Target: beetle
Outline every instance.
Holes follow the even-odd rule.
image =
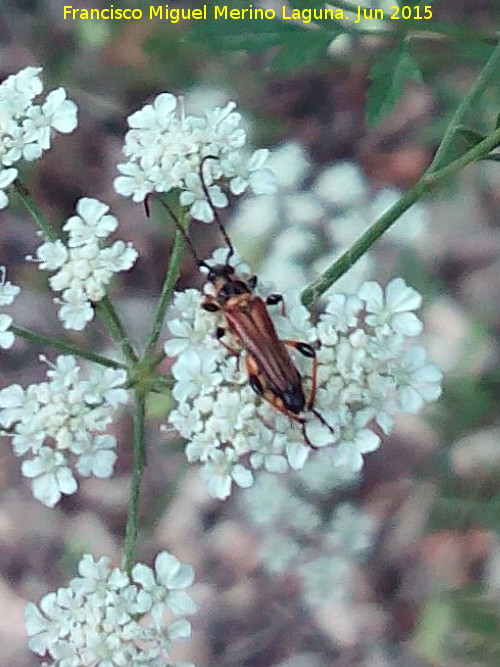
[[[278,411],[300,424],[305,442],[312,448],[316,448],[307,435],[304,413],[310,411],[334,434],[334,430],[314,407],[316,392],[317,361],[315,349],[311,344],[290,339],[280,339],[268,311],[268,306],[284,302],[281,294],[271,294],[265,300],[255,293],[257,275],[247,277],[237,273],[230,261],[235,251],[215,208],[211,203],[209,193],[201,174],[203,162],[213,156],[208,156],[201,161],[200,176],[203,189],[228,248],[228,255],[224,264],[211,265],[199,259],[189,236],[169,206],[160,199],[160,203],[166,208],[182,235],[197,265],[207,272],[206,282],[212,285],[211,294],[205,294],[201,307],[210,312],[220,311],[224,316],[226,327],[218,327],[214,335],[230,353],[238,355],[242,349],[245,353],[245,363],[250,385],[254,392]],[[312,384],[309,396],[306,401],[301,375],[288,351],[290,346],[312,361]],[[222,340],[228,329],[240,349],[235,349]]]
[[[256,394],[272,405],[275,409],[301,424],[304,438],[309,445],[313,446],[305,431],[305,418],[300,414],[309,409],[319,415],[313,407],[316,390],[316,375],[317,363],[315,349],[308,343],[279,338],[266,306],[279,303],[282,299],[281,295],[272,294],[265,301],[254,292],[257,281],[256,275],[246,278],[236,273],[234,267],[227,263],[209,267],[206,281],[214,285],[214,295],[205,295],[201,305],[204,309],[210,312],[222,311],[227,328],[241,349],[245,351],[245,362],[250,385]],[[306,403],[301,376],[286,347],[291,347],[312,360],[312,388]],[[222,326],[216,330],[216,336],[230,353],[238,353],[221,340],[226,331]]]

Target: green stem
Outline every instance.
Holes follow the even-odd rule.
[[[176,231],[174,242],[167,273],[165,278],[155,314],[153,325],[144,351],[143,358],[145,358],[152,353],[158,341],[167,308],[171,300],[172,294],[179,275],[181,262],[185,245],[184,241],[180,232]],[[158,358],[158,363],[163,357],[163,355]]]
[[[130,575],[134,563],[137,544],[138,524],[138,516],[142,473],[145,466],[145,450],[144,431],[145,409],[145,397],[137,392],[135,394],[135,401],[136,409],[134,423],[134,453],[132,474],[125,539],[125,551],[124,555],[125,567],[126,572]]]
[[[126,359],[131,363],[135,363],[138,359],[137,355],[127,337],[123,326],[112,304],[107,295],[105,295],[102,300],[95,304],[96,311],[100,318],[106,326],[113,339],[120,344],[123,353]]]
[[[450,153],[459,128],[470,109],[472,109],[490,81],[492,77],[500,81],[500,44],[499,42],[472,87],[464,97],[454,113],[436,153],[426,173],[432,173],[438,170],[445,165],[449,158]]]
[[[68,354],[72,354],[93,362],[102,366],[118,369],[127,369],[127,366],[121,362],[115,361],[61,340],[54,339],[29,330],[24,328],[13,325],[9,328],[15,335],[31,342],[56,349]]]
[[[35,204],[32,199],[27,188],[17,179],[14,183],[14,187],[24,205],[34,220],[39,229],[43,232],[44,236],[47,240],[54,241],[58,238],[58,234],[51,224],[47,221],[39,209]]]
[[[436,185],[459,171],[468,164],[477,160],[486,155],[500,143],[500,129],[498,129],[460,157],[439,170],[426,173],[415,186],[410,189],[364,233],[357,240],[346,252],[303,290],[301,296],[302,302],[306,307],[310,306],[362,256],[384,232],[388,230],[407,209],[424,194],[433,189]]]

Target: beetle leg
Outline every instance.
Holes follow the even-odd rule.
[[[282,295],[278,293],[274,293],[269,295],[268,296],[265,300],[266,304],[269,305],[275,305],[279,303],[281,304],[281,316],[285,316],[286,311],[285,310],[285,306],[284,302],[283,295]]]
[[[222,309],[215,298],[209,295],[205,295],[201,303],[201,307],[205,310],[209,312],[216,312]]]
[[[232,355],[237,356],[237,369],[239,372],[239,363],[241,350],[232,347],[223,341],[222,338],[226,333],[226,329],[223,327],[217,327],[214,334],[219,343],[225,348],[228,354]]]
[[[317,385],[317,370],[318,364],[315,350],[310,344],[303,342],[286,339],[281,341],[286,345],[287,345],[296,349],[305,356],[312,359],[311,384],[311,390],[307,405],[307,410],[310,410],[322,424],[328,428],[332,434],[337,435],[339,434],[337,432],[314,407]],[[303,432],[304,438],[309,445],[312,446],[305,432],[305,421],[303,424]]]
[[[311,373],[312,379],[311,390],[307,405],[307,410],[312,410],[315,400],[317,385],[317,359],[315,350],[310,344],[289,339],[286,339],[281,341],[286,345],[287,345],[295,349],[305,356],[312,359],[312,368]]]
[[[282,399],[271,391],[267,389],[261,375],[259,375],[257,366],[254,359],[248,353],[246,356],[246,368],[249,378],[249,383],[254,392],[264,400],[268,402],[274,409],[288,417],[290,419],[300,424],[303,438],[307,445],[312,449],[318,449],[310,440],[306,432],[306,420],[302,417],[289,410],[283,403]]]

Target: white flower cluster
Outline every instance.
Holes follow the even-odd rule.
[[[272,575],[294,571],[301,584],[302,596],[312,607],[328,600],[338,600],[349,596],[354,566],[366,556],[374,541],[374,522],[370,516],[348,503],[339,504],[329,518],[325,516],[325,506],[315,506],[311,495],[307,501],[294,485],[297,481],[295,475],[279,480],[268,474],[262,474],[254,487],[240,497],[245,512],[263,535],[259,553],[265,567]],[[324,450],[318,454],[323,458],[322,464],[331,467],[331,452]],[[331,492],[335,485],[330,485]]]
[[[97,200],[89,198],[82,198],[77,202],[76,209],[78,215],[69,218],[62,229],[68,233],[68,242],[66,246],[60,239],[43,243],[37,250],[37,258],[40,263],[39,268],[43,270],[58,271],[48,281],[53,290],[62,292],[62,300],[55,301],[62,304],[57,314],[65,328],[78,331],[83,330],[87,323],[93,319],[94,311],[92,304],[99,301],[105,296],[107,288],[114,273],[129,270],[136,261],[138,254],[130,242],[126,243],[122,240],[115,241],[111,246],[101,248],[101,240],[107,238],[118,226],[118,220],[113,216],[108,214],[109,206]]]
[[[5,266],[0,266],[0,307],[11,305],[21,290],[18,286],[13,285],[10,281],[6,281],[6,270]],[[14,343],[14,336],[13,332],[9,330],[13,320],[11,316],[1,313],[0,316],[0,347],[4,349],[9,349]]]
[[[8,205],[8,198],[4,190],[17,178],[18,170],[12,166],[21,160],[33,161],[41,157],[42,153],[50,148],[52,135],[55,130],[65,134],[72,132],[77,125],[77,108],[75,103],[66,99],[66,91],[62,87],[50,92],[42,104],[34,103],[35,98],[43,92],[43,86],[40,75],[42,68],[28,67],[16,74],[10,76],[0,84],[0,209]]]
[[[441,393],[441,374],[435,365],[427,362],[425,350],[420,346],[406,347],[406,339],[421,333],[422,324],[412,311],[420,306],[421,296],[399,277],[390,282],[385,291],[375,282],[364,283],[356,295],[332,294],[316,326],[311,324],[308,310],[300,304],[299,293],[294,291],[284,295],[286,315],[281,315],[279,306],[269,309],[279,337],[317,344],[317,390],[314,408],[321,414],[325,424],[311,411],[304,413],[306,435],[316,449],[332,444],[332,465],[359,471],[363,466],[363,454],[378,449],[380,438],[369,425],[374,421],[387,435],[393,427],[393,415],[399,411],[417,413],[427,401],[435,400]],[[186,453],[189,460],[204,463],[202,474],[207,479],[209,492],[215,497],[226,498],[230,493],[232,481],[245,488],[253,484],[252,470],[263,467],[272,472],[301,469],[313,449],[304,441],[301,425],[285,416],[255,394],[250,385],[241,360],[225,348],[213,335],[217,327],[225,326],[222,312],[209,313],[200,307],[202,296],[196,289],[176,294],[168,326],[173,338],[165,343],[165,353],[178,357],[172,368],[174,379],[173,396],[178,404],[169,417],[170,422],[187,440]],[[293,360],[302,376],[306,396],[311,386],[311,361],[293,353]],[[228,342],[233,349],[237,344],[229,335]]]
[[[208,190],[212,205],[219,208],[227,206],[229,200],[218,183],[228,183],[230,191],[236,195],[241,195],[249,186],[255,194],[265,194],[275,191],[274,176],[270,169],[262,168],[268,157],[269,150],[257,150],[249,158],[243,151],[247,136],[241,125],[241,115],[235,111],[235,102],[229,102],[224,108],[218,107],[205,113],[204,117],[186,116],[176,97],[169,93],[162,93],[152,102],[128,117],[129,130],[126,135],[123,152],[129,161],[117,166],[122,175],[115,179],[114,188],[119,193],[141,203],[152,192],[166,193],[173,189],[180,189],[180,204],[189,208],[192,217],[208,223],[214,219],[212,208],[207,199],[200,176],[200,167],[204,157],[211,156],[218,159],[207,159],[203,166],[203,181]]]
[[[96,563],[88,553],[83,556],[78,567],[80,576],[73,579],[67,587],[48,594],[41,600],[39,607],[33,603],[28,603],[25,614],[30,649],[40,655],[48,654],[52,658],[51,667],[107,667],[131,665],[137,667],[194,667],[191,663],[170,663],[169,658],[172,642],[189,639],[191,631],[190,623],[182,616],[196,612],[196,605],[184,590],[193,584],[194,574],[192,566],[184,564],[168,552],[162,552],[155,558],[155,570],[141,563],[134,565],[130,579],[124,571],[110,567],[109,559],[103,556]]]
[[[73,356],[59,356],[54,364],[47,372],[48,381],[30,385],[25,389],[16,383],[0,390],[0,426],[2,435],[11,436],[14,453],[18,456],[31,455],[30,459],[23,461],[21,469],[24,476],[31,479],[33,496],[47,506],[53,507],[60,499],[62,494],[73,494],[77,489],[77,484],[70,466],[72,459],[76,459],[75,468],[81,476],[111,477],[116,457],[115,449],[116,443],[115,437],[104,432],[112,420],[117,406],[126,402],[128,397],[127,391],[122,387],[127,378],[125,370],[95,369],[88,381],[80,378],[81,370]]]

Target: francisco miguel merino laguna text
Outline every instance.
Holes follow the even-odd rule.
[[[167,5],[149,5],[149,12],[136,8],[127,8],[115,7],[112,3],[108,8],[98,9],[83,9],[67,5],[63,6],[63,19],[95,20],[139,20],[144,18],[165,20],[174,23],[184,20],[199,19],[207,19],[208,9],[206,4],[196,8],[172,8]],[[227,5],[214,5],[210,7],[213,18],[225,20],[229,19],[236,20],[246,19],[255,20],[265,19],[269,20],[278,18],[278,13],[272,9],[255,8],[250,4],[248,8],[238,9],[231,8]],[[328,19],[339,19],[346,18],[343,10],[334,8],[298,9],[291,9],[283,4],[280,16],[281,20],[300,20],[307,24],[313,20]]]

